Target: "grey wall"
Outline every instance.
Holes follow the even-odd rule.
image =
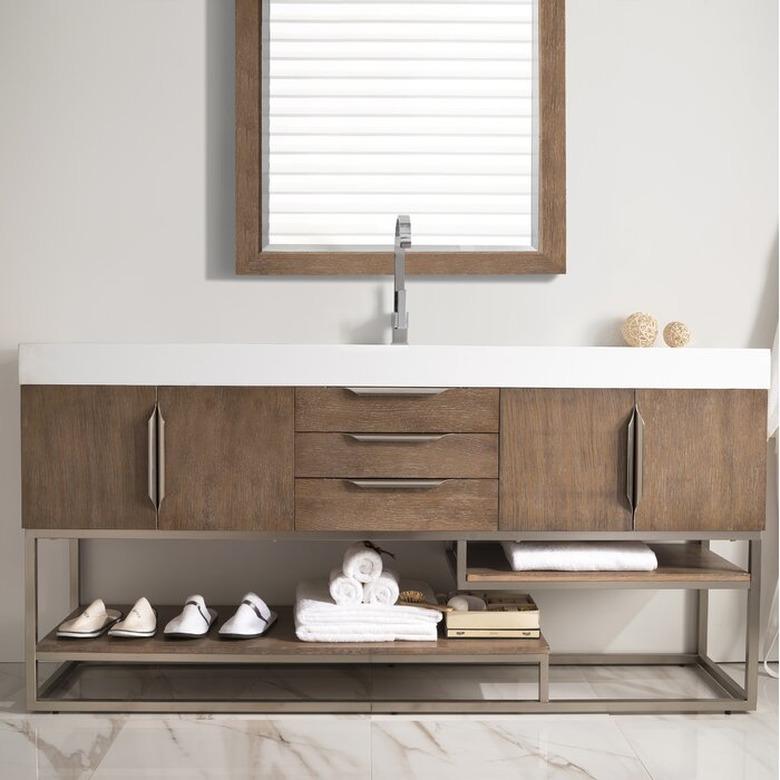
[[[0,659],[19,659],[22,651],[22,538],[19,529],[19,435],[16,348],[20,341],[163,341],[368,342],[386,339],[391,295],[387,279],[238,279],[233,276],[232,2],[207,0],[0,0],[0,498]],[[636,309],[689,323],[698,346],[769,347],[777,318],[777,9],[773,0],[653,0],[576,0],[567,11],[569,273],[559,278],[411,280],[411,341],[418,343],[480,343],[580,345],[617,343],[617,322]],[[338,557],[339,547],[308,545],[202,544],[93,544],[87,551],[87,593],[128,600],[144,592],[157,600],[182,597],[197,589],[213,600],[235,600],[249,587],[288,602],[298,575],[323,571]],[[558,649],[674,649],[691,640],[683,625],[692,603],[683,593],[610,593],[540,594],[548,634]],[[403,568],[446,585],[446,571],[439,545],[397,546]],[[718,594],[716,647],[723,657],[739,655],[740,643],[726,623],[739,603]],[[46,556],[47,615],[57,618],[63,578],[61,555]],[[585,628],[580,618],[587,607],[592,617]]]

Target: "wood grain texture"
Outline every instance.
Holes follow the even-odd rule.
[[[498,486],[496,480],[451,479],[432,489],[359,488],[342,479],[295,479],[295,528],[299,531],[353,530],[357,533],[372,531],[497,530],[497,515]]]
[[[476,582],[494,581],[523,582],[538,584],[553,582],[589,583],[600,582],[648,583],[659,582],[727,583],[749,582],[751,577],[748,572],[709,550],[703,548],[697,543],[686,544],[658,543],[650,544],[658,559],[658,567],[655,571],[618,572],[512,571],[500,544],[469,544],[469,557],[466,580]]]
[[[159,511],[159,529],[170,530],[293,530],[293,429],[294,391],[290,388],[202,387],[159,387],[158,392],[159,409],[165,420],[165,496]]]
[[[295,477],[407,477],[487,478],[498,479],[498,434],[444,434],[442,438],[433,441],[379,442],[360,442],[343,433],[297,433],[295,441]]]
[[[631,510],[626,497],[626,426],[633,406],[634,394],[632,390],[548,389],[512,389],[501,391],[500,482],[500,530],[631,530]]]
[[[762,390],[638,390],[637,405],[645,422],[643,462],[644,488],[642,499],[635,513],[635,529],[640,530],[733,530],[746,531],[763,529],[765,525],[766,479],[766,417],[767,393]]]
[[[236,38],[235,63],[235,149],[236,271],[245,274],[260,254],[262,213],[261,194],[261,62],[260,53],[261,33],[260,0],[235,0],[235,34]]]
[[[180,612],[181,606],[158,606],[158,632],[155,637],[126,640],[104,636],[94,639],[57,639],[56,628],[38,642],[37,652],[69,655],[76,653],[108,655],[134,653],[143,656],[169,655],[174,663],[178,654],[233,656],[237,660],[247,656],[270,656],[282,662],[306,656],[354,656],[356,663],[362,657],[385,656],[391,654],[414,661],[415,657],[427,658],[429,663],[432,658],[466,654],[493,655],[548,653],[550,649],[543,637],[538,640],[488,639],[440,639],[429,642],[386,642],[340,643],[302,642],[295,635],[293,609],[289,606],[271,606],[278,615],[277,621],[263,637],[238,641],[219,640],[218,628],[235,610],[235,605],[211,606],[218,611],[218,619],[205,637],[191,640],[166,640],[162,632],[165,624]],[[110,605],[126,614],[129,607],[125,605]],[[82,606],[63,619],[70,619],[84,610]]]
[[[359,396],[343,388],[296,388],[296,430],[304,432],[343,432],[494,433],[498,431],[499,417],[499,391],[495,389],[450,389],[434,396]]]
[[[22,525],[26,528],[76,529],[81,528],[133,529],[153,529],[156,525],[156,510],[148,496],[147,475],[148,460],[147,421],[154,409],[156,394],[154,387],[52,386],[35,385],[21,387]]]
[[[532,251],[410,252],[407,256],[407,273],[411,275],[482,275],[560,274],[566,271],[565,47],[565,0],[546,0],[539,4],[539,206],[538,247]],[[238,274],[283,275],[383,275],[393,273],[392,252],[294,252],[262,251],[261,157],[262,153],[262,84],[261,61],[262,37],[261,0],[236,0],[236,270]]]

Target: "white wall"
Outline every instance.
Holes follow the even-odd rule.
[[[232,3],[221,0],[0,0],[0,611],[0,660],[22,657],[22,538],[19,529],[19,436],[16,346],[27,341],[202,341],[357,342],[386,339],[391,286],[379,279],[238,279],[233,276],[233,54]],[[690,323],[697,346],[769,346],[777,317],[777,12],[774,0],[577,0],[568,4],[568,275],[558,278],[411,280],[411,340],[419,343],[616,344],[616,322],[635,309]],[[130,599],[144,591],[156,599],[179,598],[198,588],[211,598],[234,600],[251,587],[289,601],[298,570],[321,571],[339,554],[333,547],[233,544],[210,547],[203,542],[177,545],[93,545],[87,552],[87,593]],[[618,649],[677,648],[691,641],[682,624],[693,602],[680,593],[539,594],[550,636],[558,648]],[[437,544],[403,556],[404,567],[445,584],[447,574]],[[739,653],[739,639],[726,629],[718,636],[722,656]],[[46,569],[55,591],[61,582],[56,557]],[[580,619],[585,607],[594,615],[585,628]]]

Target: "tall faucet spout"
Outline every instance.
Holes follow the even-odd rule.
[[[411,247],[411,224],[409,215],[401,215],[396,219],[395,234],[394,263],[394,311],[392,319],[392,344],[408,344],[408,314],[406,304],[405,266],[406,250]]]

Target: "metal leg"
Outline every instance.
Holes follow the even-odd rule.
[[[749,709],[755,709],[757,701],[758,677],[760,618],[761,557],[761,540],[750,540],[749,545],[749,558],[748,567],[751,574],[750,586],[747,592],[747,620],[746,643],[745,688],[748,705]]]
[[[540,658],[539,665],[539,701],[543,703],[549,702],[549,655],[544,655]]]
[[[81,600],[81,577],[80,554],[80,539],[71,539],[68,541],[69,549],[69,599],[70,609],[74,610],[80,606]]]
[[[697,612],[697,653],[703,657],[707,655],[708,645],[709,590],[703,589],[698,591]],[[711,543],[707,540],[701,540],[700,543],[702,550],[708,550]]]
[[[467,541],[461,539],[456,541],[456,565],[457,571],[456,578],[458,590],[463,590],[468,588],[467,575]]]
[[[25,660],[26,682],[26,696],[28,709],[34,709],[37,699],[37,693],[38,685],[36,651],[38,624],[38,540],[32,531],[27,530],[24,537],[25,551]]]

